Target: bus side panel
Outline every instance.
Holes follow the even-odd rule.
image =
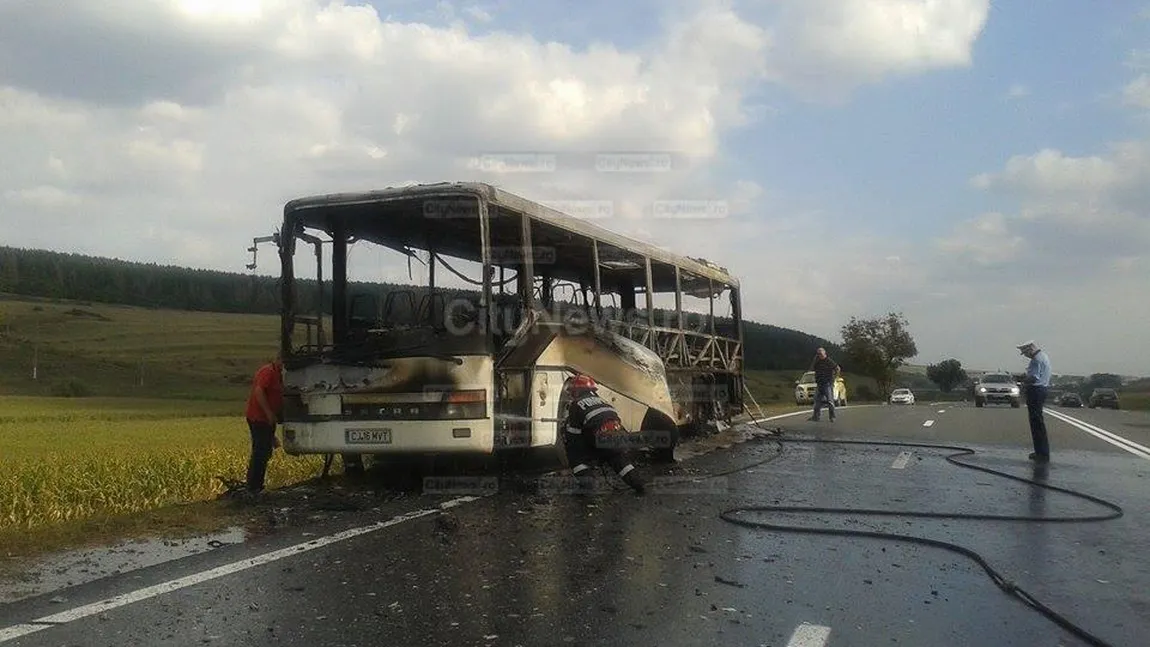
[[[631,433],[642,431],[641,425],[650,408],[654,408],[668,415],[673,415],[672,403],[668,386],[663,376],[650,373],[628,361],[616,351],[589,335],[562,335],[555,338],[537,360],[539,366],[569,366],[594,377],[599,384],[600,395],[617,409],[624,425]],[[559,374],[560,387],[568,375]],[[567,413],[563,411],[556,417],[564,417]]]
[[[545,447],[552,446],[560,440],[565,426],[566,411],[564,406],[563,387],[566,376],[563,371],[540,369],[533,372],[531,410],[532,424],[531,447]]]

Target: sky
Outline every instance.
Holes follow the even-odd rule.
[[[2,0],[0,18],[0,244],[243,273],[252,237],[272,233],[288,200],[305,195],[381,188],[414,182],[484,181],[538,201],[613,206],[598,224],[674,251],[719,262],[742,280],[745,318],[838,340],[848,319],[902,312],[919,349],[915,365],[955,358],[972,369],[1024,368],[1015,346],[1032,338],[1049,353],[1056,374],[1150,373],[1150,3],[1047,0],[1042,3],[977,0],[711,0],[384,2],[305,0]],[[654,173],[607,173],[584,167],[506,173],[475,162],[486,154],[666,152],[673,166]],[[669,221],[650,214],[655,200],[707,201],[707,217]],[[380,279],[407,276],[406,265],[379,262]],[[276,271],[265,259],[258,272]]]

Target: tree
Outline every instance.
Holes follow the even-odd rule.
[[[933,364],[927,367],[927,375],[930,380],[939,386],[942,392],[949,393],[957,386],[966,382],[968,377],[960,362],[956,359],[951,358],[943,361],[936,365]]]
[[[887,316],[871,319],[861,319],[854,317],[842,328],[843,352],[859,373],[875,379],[883,396],[888,393],[898,368],[905,364],[905,360],[917,355],[917,346],[908,331],[908,323],[901,313],[890,312]]]

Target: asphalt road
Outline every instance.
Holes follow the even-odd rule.
[[[646,470],[658,488],[644,497],[610,489],[590,498],[572,495],[557,476],[517,485],[504,480],[496,494],[471,498],[445,493],[385,499],[316,517],[314,509],[272,503],[282,520],[275,532],[193,556],[12,602],[0,608],[0,643],[7,645],[521,645],[760,645],[806,647],[860,645],[1090,645],[999,588],[971,557],[931,546],[890,539],[784,532],[744,527],[720,519],[721,511],[744,506],[781,506],[947,512],[1068,518],[1108,514],[1107,507],[1070,495],[947,463],[956,450],[806,442],[812,440],[862,439],[964,446],[978,452],[956,460],[1104,498],[1124,508],[1121,518],[1090,522],[999,521],[788,512],[735,514],[738,519],[814,528],[893,533],[952,543],[971,550],[1035,599],[1110,645],[1144,646],[1150,633],[1150,561],[1145,530],[1150,509],[1150,452],[1143,456],[1103,439],[1108,432],[1150,448],[1150,414],[1121,411],[1048,409],[1053,462],[1041,471],[1031,464],[1025,408],[922,405],[853,407],[840,410],[837,422],[806,422],[804,414],[761,423],[760,428],[782,427],[782,439],[749,433],[663,471]]]

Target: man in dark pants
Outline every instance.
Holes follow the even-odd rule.
[[[251,434],[251,453],[247,474],[247,489],[250,494],[260,494],[264,489],[266,468],[275,448],[281,446],[275,432],[281,414],[283,397],[282,364],[279,354],[276,358],[263,366],[255,373],[251,390],[247,402],[245,415]]]
[[[1050,361],[1046,353],[1039,348],[1034,341],[1028,341],[1017,347],[1022,355],[1031,359],[1026,372],[1026,398],[1030,428],[1035,451],[1028,456],[1031,460],[1042,463],[1050,462],[1050,448],[1045,425],[1043,408],[1047,395],[1052,374]]]
[[[815,372],[816,387],[814,399],[814,409],[809,421],[819,421],[821,407],[824,397],[828,407],[830,421],[834,422],[836,415],[834,400],[834,384],[841,370],[838,364],[829,358],[825,349],[820,347],[816,350],[816,355],[810,369]]]
[[[645,493],[645,486],[634,471],[634,466],[629,460],[624,445],[626,434],[617,411],[598,395],[596,382],[590,377],[585,375],[577,375],[569,381],[568,390],[571,400],[569,405],[564,438],[569,465],[582,491],[590,491],[592,483],[587,479],[593,475],[591,464],[598,459],[609,463],[624,482],[640,494]]]

